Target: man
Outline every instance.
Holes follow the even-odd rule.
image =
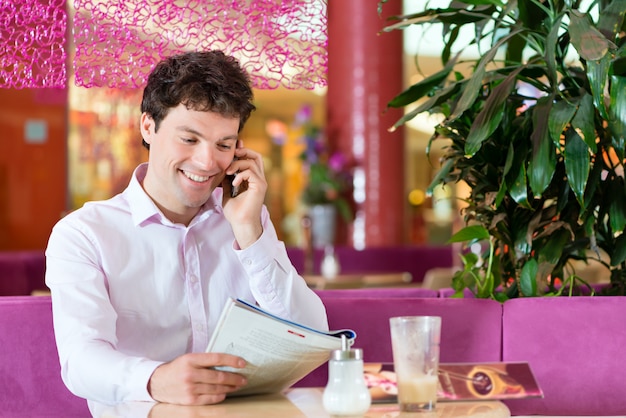
[[[141,400],[193,405],[216,403],[247,382],[239,374],[213,370],[214,366],[244,367],[245,360],[231,355],[204,352],[226,300],[230,297],[248,299],[274,314],[319,329],[328,330],[325,310],[319,298],[310,290],[289,261],[283,243],[279,241],[263,201],[267,190],[261,155],[244,147],[238,135],[254,107],[248,78],[235,59],[218,51],[185,53],[159,62],[149,77],[142,99],[140,127],[144,145],[150,150],[148,162],[137,167],[126,190],[109,200],[89,203],[59,221],[52,231],[46,252],[47,262],[46,283],[51,290],[55,331],[64,382],[73,393],[96,403],[114,403]],[[231,198],[231,188],[240,189],[239,194]]]

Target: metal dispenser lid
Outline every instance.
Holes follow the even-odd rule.
[[[350,349],[350,343],[345,335],[341,335],[342,341],[342,350],[333,350],[331,353],[331,360],[341,361],[342,360],[363,360],[363,349]]]

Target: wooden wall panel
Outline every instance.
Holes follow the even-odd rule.
[[[52,227],[67,209],[67,103],[67,89],[8,89],[0,88],[0,250],[44,249]],[[28,121],[44,125],[47,133],[44,141],[27,142],[25,128]]]

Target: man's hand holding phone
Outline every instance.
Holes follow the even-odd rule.
[[[261,223],[261,214],[267,188],[267,184],[264,173],[262,158],[260,154],[244,147],[242,141],[238,140],[234,158],[231,164],[226,170],[226,175],[223,186],[225,191],[223,199],[224,213],[232,228],[240,248],[245,248],[254,243],[261,235],[263,231]]]

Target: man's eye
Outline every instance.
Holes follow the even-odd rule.
[[[227,144],[218,144],[218,147],[223,150],[229,150],[233,147],[231,145],[226,143]]]
[[[182,138],[182,142],[190,144],[196,143],[197,141],[196,139],[190,138]]]

